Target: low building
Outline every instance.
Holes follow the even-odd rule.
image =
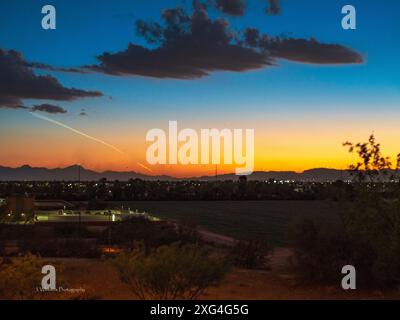
[[[35,210],[49,211],[66,210],[72,210],[76,207],[74,205],[66,201],[62,200],[35,200],[34,204]]]
[[[14,196],[12,197],[8,197],[6,200],[6,209],[7,213],[12,214],[19,214],[17,215],[23,214],[30,215],[34,214],[35,206],[35,202],[33,197],[19,196]]]

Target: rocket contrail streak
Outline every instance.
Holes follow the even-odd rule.
[[[143,168],[152,173],[153,173],[153,170],[152,170],[146,166],[141,163],[137,162],[138,165]]]
[[[52,123],[67,129],[87,138],[99,143],[103,144],[103,145],[108,147],[121,154],[125,153],[116,147],[106,142],[94,137],[84,133],[60,122],[47,117],[33,112],[30,112],[31,115],[41,119]]]

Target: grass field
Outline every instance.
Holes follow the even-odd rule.
[[[135,201],[133,202],[114,202],[113,205],[123,205],[132,209],[142,210],[160,218],[177,221],[190,221],[202,228],[213,232],[239,239],[263,239],[274,245],[284,245],[287,238],[287,226],[295,219],[301,217],[309,218],[327,222],[332,222],[337,221],[338,206],[335,202],[321,201],[178,201]]]

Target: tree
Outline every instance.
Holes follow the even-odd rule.
[[[375,136],[370,135],[368,142],[354,144],[348,141],[342,145],[349,147],[349,152],[356,152],[360,159],[354,164],[349,167],[355,178],[352,200],[344,202],[344,209],[341,213],[339,224],[326,229],[312,221],[301,221],[295,224],[290,232],[294,253],[293,262],[303,276],[313,276],[315,280],[335,280],[339,267],[349,263],[357,268],[357,279],[360,284],[380,286],[395,286],[400,284],[400,184],[397,177],[400,161],[400,155],[397,156],[397,163],[394,167],[390,158],[382,155],[380,144],[375,141]],[[388,179],[390,172],[392,177]]]
[[[400,271],[400,187],[397,174],[400,167],[400,153],[397,157],[397,161],[394,167],[390,158],[382,155],[380,144],[375,141],[374,135],[371,135],[367,143],[361,143],[353,144],[348,142],[343,145],[349,146],[349,152],[356,151],[360,159],[355,165],[350,166],[357,178],[358,184],[356,190],[356,197],[349,210],[344,212],[342,219],[347,232],[353,238],[360,239],[373,253],[375,257],[371,267],[371,274],[380,282],[391,284],[395,282],[399,283]],[[391,172],[390,179],[395,182],[389,182],[387,177]]]
[[[392,163],[390,157],[382,156],[380,144],[376,142],[373,134],[371,134],[369,138],[368,142],[355,144],[348,142],[343,143],[343,146],[349,147],[349,152],[351,153],[356,152],[360,159],[356,164],[351,164],[349,168],[358,181],[362,182],[366,180],[373,182],[381,181],[382,175],[387,175],[392,169]],[[397,175],[397,173],[400,167],[400,152],[397,156],[397,162],[394,170]]]
[[[120,254],[113,260],[112,264],[116,269],[121,280],[128,285],[132,292],[136,294],[142,300],[148,299],[159,300],[191,300],[196,299],[209,287],[218,284],[223,278],[229,269],[226,262],[210,258],[208,251],[203,247],[192,244],[181,245],[180,243],[175,243],[167,246],[162,246],[152,251],[150,254],[146,255],[143,245],[138,245],[132,252],[124,252]]]

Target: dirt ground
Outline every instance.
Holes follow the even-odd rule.
[[[290,249],[281,248],[276,250],[271,261],[271,270],[265,271],[235,269],[229,274],[220,286],[208,290],[201,298],[209,300],[227,299],[242,300],[277,300],[318,299],[400,299],[400,291],[365,291],[361,290],[347,291],[342,290],[339,284],[335,286],[320,286],[300,284],[285,268],[287,259],[290,254]],[[61,294],[55,293],[54,299],[71,299],[80,296],[86,299],[105,299],[109,300],[120,299],[137,299],[127,286],[120,282],[116,273],[105,261],[85,259],[53,259],[63,264],[62,277],[69,288],[76,289],[82,288],[86,290],[84,295],[79,295],[68,293]]]

